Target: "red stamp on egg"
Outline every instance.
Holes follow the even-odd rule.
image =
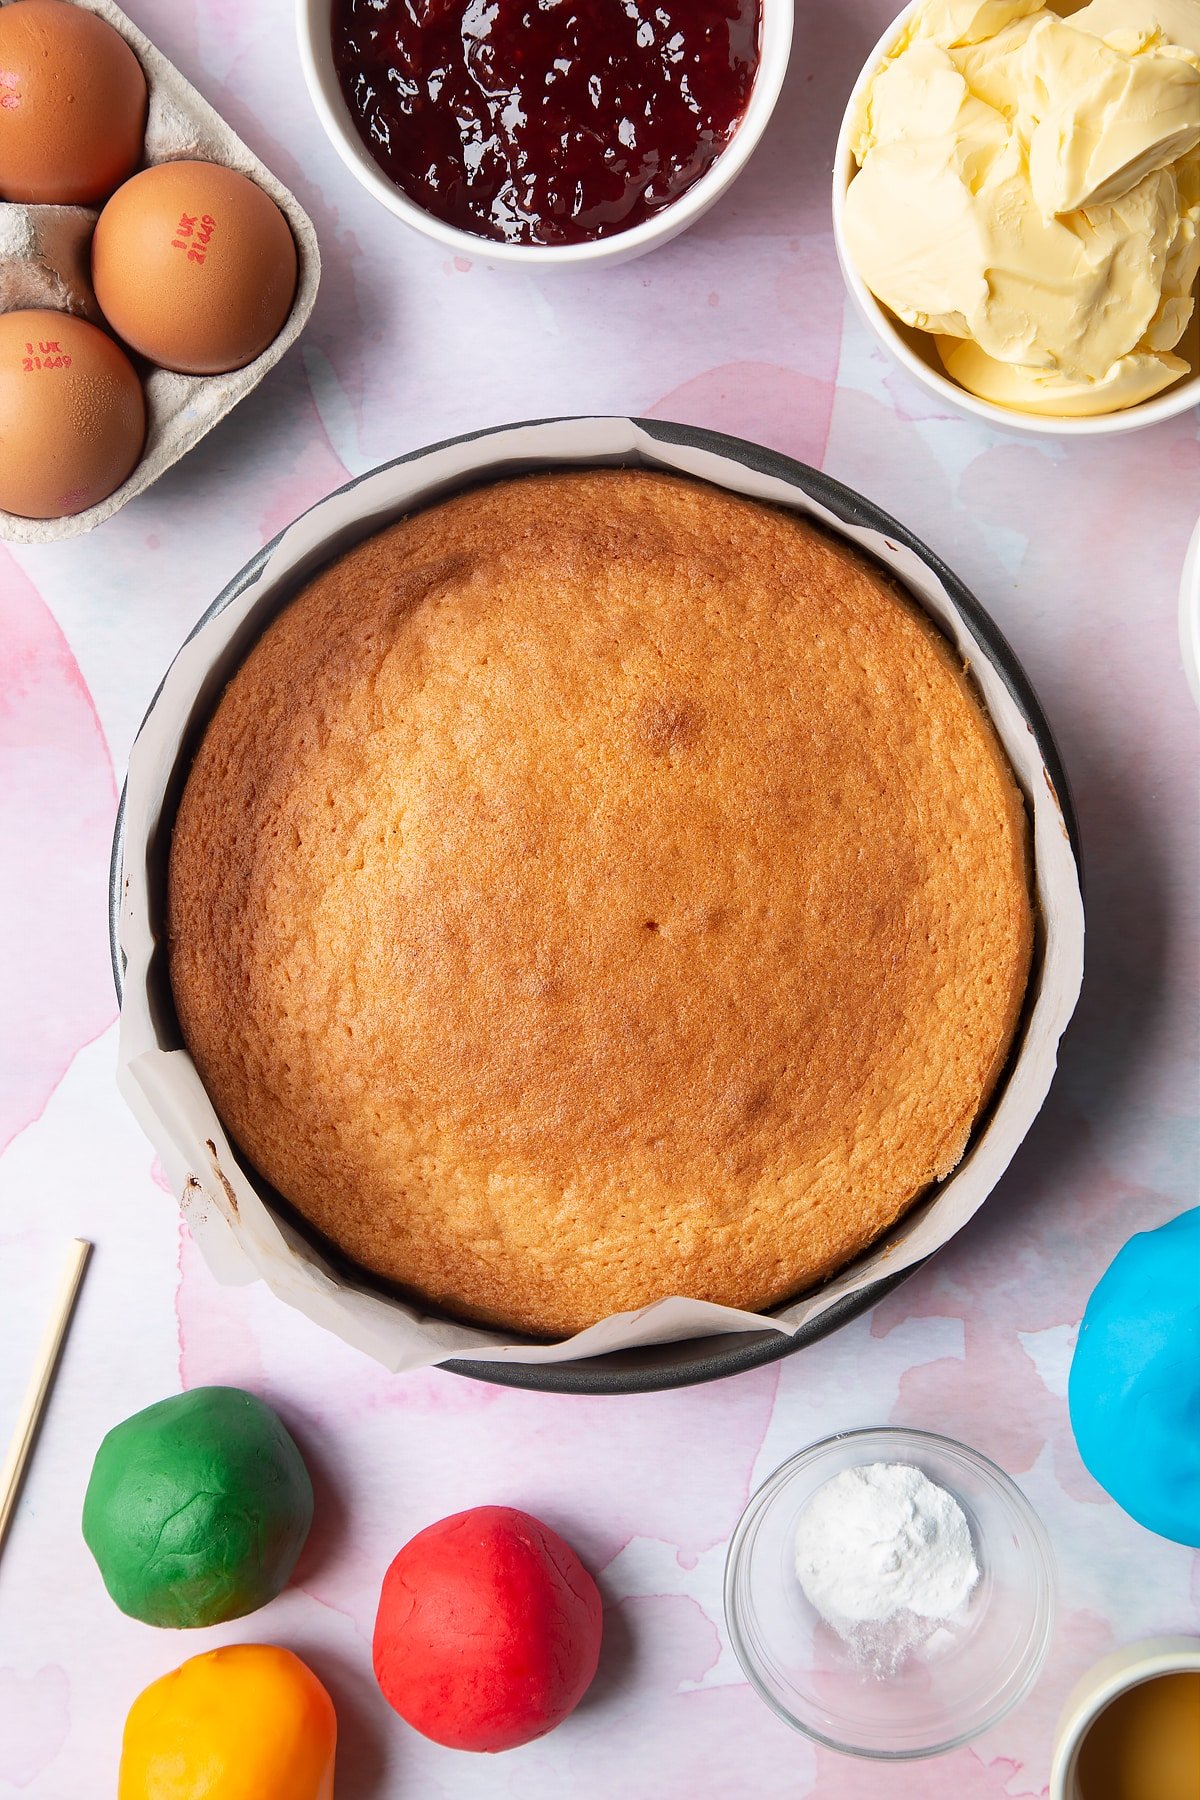
[[[62,353],[59,340],[43,340],[35,342],[26,341],[24,354],[22,361],[23,372],[27,373],[45,370],[70,369],[72,361],[70,355]]]
[[[186,253],[188,260],[202,266],[205,262],[208,249],[216,229],[217,222],[211,214],[190,215],[185,212],[181,215],[172,240],[172,247]]]

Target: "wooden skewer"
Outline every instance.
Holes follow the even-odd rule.
[[[82,1239],[74,1239],[55,1298],[52,1313],[42,1340],[26,1394],[0,1475],[0,1552],[3,1546],[30,1454],[54,1378],[92,1244]]]

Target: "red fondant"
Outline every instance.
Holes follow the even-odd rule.
[[[596,1673],[602,1630],[602,1608],[597,1586],[567,1542],[533,1517],[508,1507],[485,1506],[450,1516],[418,1533],[396,1556],[384,1579],[373,1640],[374,1669],[383,1693],[394,1709],[420,1733],[448,1747],[489,1752],[510,1749],[549,1732],[575,1708]]]

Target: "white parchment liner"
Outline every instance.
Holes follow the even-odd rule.
[[[265,191],[285,215],[296,245],[298,268],[297,288],[288,317],[274,341],[246,367],[219,375],[189,376],[149,366],[135,357],[146,400],[147,438],[140,460],[125,482],[101,503],[63,519],[31,520],[0,509],[0,538],[19,543],[41,543],[75,536],[93,529],[150,486],[256,387],[299,336],[314,307],[320,276],[320,258],[314,226],[294,195],[270,172],[226,122],[112,0],[70,0],[104,19],[124,38],[138,58],[147,80],[149,103],[142,168],[173,160],[215,161],[244,174]],[[35,228],[37,214],[64,210],[0,203],[0,213],[24,213]],[[98,208],[72,208],[86,237],[86,250]],[[87,282],[88,316],[101,323]],[[77,277],[65,268],[54,271],[68,277],[68,287],[77,285]],[[40,299],[18,299],[17,306],[47,304]],[[81,259],[75,253],[66,259],[72,266]]]
[[[320,503],[281,534],[248,587],[184,646],[169,671],[130,756],[119,935],[126,966],[119,1046],[119,1087],[157,1150],[192,1231],[216,1275],[230,1283],[262,1277],[279,1297],[395,1371],[460,1357],[549,1364],[631,1347],[730,1332],[793,1331],[848,1295],[912,1266],[946,1243],[980,1207],[1008,1164],[1043,1103],[1082,980],[1084,922],[1078,869],[1053,786],[1030,723],[936,574],[909,549],[835,515],[795,486],[714,451],[665,441],[628,419],[578,419],[519,426],[433,449],[374,473]],[[1031,807],[1037,899],[1043,928],[1042,956],[1023,1039],[988,1119],[957,1169],[882,1242],[818,1289],[769,1316],[673,1297],[636,1312],[615,1315],[553,1346],[512,1343],[495,1331],[438,1318],[345,1278],[261,1198],[234,1150],[185,1050],[172,1047],[177,1027],[156,1002],[151,962],[157,951],[148,879],[168,787],[194,716],[204,718],[256,634],[303,579],[349,545],[397,518],[473,482],[556,465],[619,462],[681,472],[808,515],[873,553],[926,606],[971,669]]]

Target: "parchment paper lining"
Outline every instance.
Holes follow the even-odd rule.
[[[263,1278],[280,1298],[395,1371],[455,1358],[551,1363],[642,1345],[730,1332],[793,1331],[841,1298],[923,1259],[950,1239],[976,1211],[999,1179],[1040,1109],[1055,1069],[1058,1042],[1075,1006],[1082,980],[1083,916],[1078,870],[1058,802],[1030,723],[936,574],[909,549],[833,514],[799,488],[710,450],[664,441],[627,419],[579,419],[522,426],[435,449],[377,472],[320,503],[280,535],[253,582],[187,642],[169,671],[131,754],[125,820],[125,861],[119,937],[126,964],[119,1051],[119,1087],[158,1152],[190,1226],[214,1272],[227,1283]],[[149,859],[163,853],[159,823],[193,719],[203,718],[252,639],[303,579],[346,547],[396,518],[468,484],[553,465],[610,462],[673,470],[807,514],[873,554],[925,605],[969,665],[1030,805],[1043,951],[1025,1032],[989,1118],[956,1170],[884,1240],[823,1286],[769,1316],[674,1297],[633,1313],[615,1315],[553,1346],[506,1342],[501,1333],[439,1318],[346,1279],[261,1198],[226,1136],[187,1052],[174,1046],[174,1022],[156,1002]]]

